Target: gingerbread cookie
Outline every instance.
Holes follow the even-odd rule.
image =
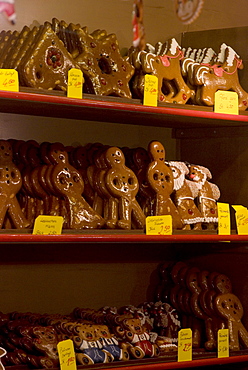
[[[231,293],[226,293],[217,296],[215,300],[215,307],[217,311],[226,321],[227,327],[229,330],[229,346],[231,350],[240,350],[240,343],[244,348],[248,348],[248,333],[241,320],[243,316],[243,307],[238,297]]]
[[[161,55],[156,55],[151,53],[141,52],[140,56],[143,72],[154,75],[158,77],[158,100],[162,102],[171,103],[185,104],[191,97],[194,93],[185,82],[182,75],[180,62],[183,57],[182,49],[174,38],[169,40],[165,54]]]
[[[127,98],[131,98],[131,94],[129,86],[129,82],[134,73],[134,69],[132,65],[121,56],[118,43],[116,36],[112,34],[101,37],[94,37],[88,33],[88,31],[86,27],[75,30],[79,41],[78,42],[82,50],[75,60],[79,65],[85,76],[85,82],[84,87],[89,93],[93,93],[97,95],[113,95]]]
[[[105,151],[105,158],[108,169],[105,175],[105,184],[108,191],[114,198],[118,199],[118,216],[117,227],[124,229],[131,229],[132,225],[136,228],[141,229],[145,227],[145,216],[141,208],[136,199],[139,188],[138,180],[133,171],[125,166],[125,158],[122,151],[116,147],[111,147]]]
[[[72,68],[79,68],[78,64],[73,59],[66,49],[62,42],[56,35],[47,21],[40,29],[28,53],[25,54],[18,68],[19,73],[22,77],[22,81],[28,86],[38,88],[67,90],[68,71]]]
[[[197,199],[198,207],[201,213],[204,218],[204,223],[208,229],[214,229],[218,221],[217,206],[217,201],[220,196],[220,191],[218,187],[214,184],[208,181],[212,178],[211,172],[205,167],[197,165],[189,165],[189,171],[188,178],[196,183],[198,187],[198,192]]]
[[[78,171],[73,167],[69,163],[67,154],[64,150],[60,150],[51,148],[50,153],[55,164],[50,166],[51,170],[49,177],[52,187],[60,196],[64,198],[66,205],[68,217],[69,228],[77,229],[88,228],[101,228],[104,224],[103,218],[92,209],[82,196],[84,185],[82,178]]]
[[[0,217],[0,227],[2,228],[5,218],[8,217],[13,225],[14,228],[26,228],[30,226],[30,222],[26,219],[22,211],[19,203],[16,196],[19,191],[20,191],[22,184],[21,174],[19,170],[15,165],[12,160],[12,149],[10,143],[6,140],[0,140],[0,161],[1,175],[0,179],[1,195],[0,200],[1,204]]]
[[[173,193],[174,183],[173,174],[171,169],[165,162],[165,150],[163,146],[160,142],[156,141],[151,141],[148,147],[148,151],[152,159],[147,169],[147,179],[150,186],[153,190],[155,194],[155,215],[171,215],[173,228],[181,229],[183,225],[181,218],[177,209],[171,198],[171,194]]]
[[[172,170],[174,179],[174,188],[173,199],[176,205],[180,215],[184,224],[183,229],[190,230],[192,225],[193,230],[202,230],[201,224],[204,220],[204,219],[196,205],[194,201],[198,194],[198,188],[196,184],[186,178],[186,176],[189,172],[189,170],[185,163],[181,162],[173,161],[168,161],[169,164]]]
[[[243,63],[241,57],[229,46],[222,44],[215,64],[211,65],[202,65],[195,69],[194,74],[194,80],[197,87],[196,96],[196,100],[203,105],[212,106],[214,105],[214,100],[215,92],[219,90],[232,91],[237,92],[238,96],[239,110],[246,110],[248,105],[248,94],[241,86],[239,81],[238,70],[243,68]]]

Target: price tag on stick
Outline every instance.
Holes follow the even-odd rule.
[[[68,75],[68,82],[67,93],[67,97],[74,98],[82,99],[83,93],[83,84],[84,80],[82,71],[81,70],[76,68],[73,68],[69,70]]]
[[[61,216],[57,216],[39,215],[35,220],[33,231],[34,236],[35,235],[60,235],[62,231],[63,221],[64,223],[64,218]]]
[[[172,235],[172,216],[170,215],[162,215],[160,216],[148,216],[146,219],[146,235]]]
[[[233,114],[237,115],[239,114],[238,101],[238,95],[236,92],[230,91],[224,91],[220,90],[215,93],[215,98],[214,111],[217,113]]]
[[[17,71],[14,69],[0,69],[0,90],[9,91],[19,92],[19,80]]]
[[[230,209],[229,204],[225,203],[219,203],[218,201],[217,205],[218,211],[218,234],[221,235],[230,235],[231,231],[230,218]]]
[[[229,330],[227,329],[221,329],[219,330],[218,331],[218,358],[230,357],[229,356]]]
[[[235,215],[236,221],[237,231],[239,235],[248,235],[248,209],[245,207],[241,205],[233,205],[232,207],[236,210]]]
[[[192,361],[192,330],[189,328],[185,328],[187,329],[181,329],[178,334],[178,362],[185,361]]]
[[[146,74],[145,76],[144,93],[143,105],[150,106],[157,106],[158,94],[158,80],[157,76],[153,75]]]
[[[59,342],[57,346],[58,350],[59,357],[60,367],[61,370],[77,370],[75,353],[73,343],[71,339],[67,339],[69,340],[66,340]]]

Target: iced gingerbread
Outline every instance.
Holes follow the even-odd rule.
[[[204,218],[204,222],[208,229],[214,229],[218,221],[217,202],[220,196],[220,191],[218,186],[208,181],[212,178],[211,172],[205,167],[198,165],[190,165],[188,177],[197,184],[198,188],[198,193],[197,197],[198,207],[201,213]]]
[[[188,230],[192,228],[195,230],[202,230],[201,224],[204,220],[201,214],[194,201],[198,193],[198,189],[197,184],[185,178],[189,172],[189,170],[185,163],[176,161],[170,161],[169,164],[172,170],[174,179],[174,191],[173,198],[183,222],[184,225],[183,229]]]

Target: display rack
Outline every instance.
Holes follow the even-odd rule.
[[[25,89],[25,91],[17,92],[0,92],[0,111],[4,113],[10,113],[50,117],[77,119],[82,121],[82,125],[88,121],[107,122],[166,127],[177,129],[188,128],[203,129],[207,128],[244,127],[248,126],[248,114],[242,111],[240,115],[228,115],[215,113],[209,108],[186,106],[181,107],[160,104],[156,107],[143,106],[139,101],[129,101],[113,97],[97,98],[93,96],[86,96],[81,100],[68,98],[61,93],[47,93]],[[51,245],[58,244],[77,245],[92,244],[96,245],[107,244],[129,244],[133,245],[140,244],[160,245],[175,244],[199,244],[214,243],[229,248],[230,244],[237,245],[248,245],[248,235],[219,235],[215,232],[203,232],[198,234],[178,232],[172,235],[147,235],[142,231],[133,230],[129,232],[118,231],[110,232],[106,230],[85,230],[74,232],[67,230],[63,231],[62,235],[33,235],[31,230],[24,231],[12,230],[8,233],[3,230],[0,234],[0,244],[26,244],[30,245],[37,244],[46,244]],[[217,365],[225,365],[243,363],[248,361],[248,354],[241,354],[221,359],[215,358],[198,358],[190,362],[162,362],[158,360],[147,360],[143,363],[130,362],[126,364],[113,363],[108,366],[99,365],[98,368],[103,368],[129,370],[154,370],[201,367]],[[23,254],[25,255],[25,246],[21,246]]]

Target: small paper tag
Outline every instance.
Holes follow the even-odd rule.
[[[71,339],[67,339],[69,340],[66,340],[59,342],[57,346],[58,350],[59,357],[60,367],[61,370],[75,370],[77,369],[76,362],[75,353],[74,349],[73,342]]]
[[[150,106],[157,106],[158,94],[158,77],[154,75],[145,74],[144,94],[143,105]]]
[[[227,329],[221,329],[219,330],[218,331],[218,358],[230,357],[229,356],[229,330]]]
[[[248,235],[248,212],[247,208],[241,205],[235,205],[231,206],[235,209],[235,216],[237,229],[237,233],[240,235]]]
[[[19,92],[19,83],[18,72],[14,69],[0,69],[0,90],[9,91]]]
[[[38,235],[60,235],[62,231],[63,221],[64,223],[64,218],[61,216],[57,216],[39,215],[35,220],[33,231],[33,234]]]
[[[76,68],[73,68],[69,70],[68,75],[67,97],[74,98],[82,99],[83,95],[83,84],[84,80],[82,71],[81,70]]]
[[[187,329],[181,329],[178,334],[178,362],[187,361],[192,361],[192,330],[189,328],[185,328]]]
[[[225,203],[219,203],[218,201],[217,205],[218,211],[218,234],[221,235],[230,235],[231,231],[230,220],[230,211],[229,204]]]
[[[238,95],[236,92],[232,91],[224,91],[220,90],[215,93],[215,97],[214,112],[219,113],[233,114],[237,115],[239,114],[239,110],[238,105],[239,105],[238,100]]]
[[[172,235],[172,216],[170,215],[163,215],[161,216],[148,216],[146,219],[146,235]]]

